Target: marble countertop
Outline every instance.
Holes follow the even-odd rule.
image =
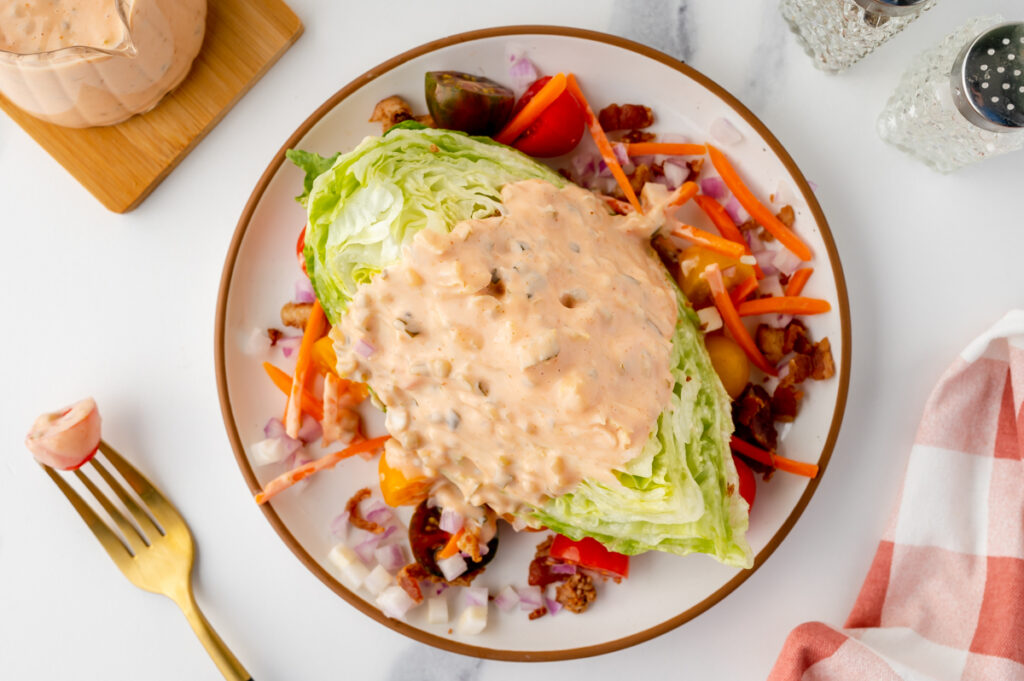
[[[1022,17],[1018,0],[943,1],[904,33],[841,77],[819,73],[791,38],[772,0],[521,0],[510,4],[457,0],[409,4],[291,0],[307,27],[305,35],[138,209],[126,215],[110,214],[8,118],[0,118],[0,222],[4,255],[0,281],[6,313],[0,380],[5,396],[0,414],[0,679],[206,680],[221,678],[171,602],[130,587],[20,444],[22,435],[37,412],[91,393],[103,407],[106,437],[150,474],[184,512],[198,543],[195,591],[209,618],[256,679],[473,680],[656,677],[733,680],[765,678],[789,630],[807,619],[841,625],[856,596],[895,498],[920,412],[937,377],[962,346],[1010,308],[1024,303],[1024,239],[1019,194],[1024,182],[1024,153],[1005,156],[948,176],[939,175],[878,140],[873,124],[908,60],[974,15],[993,13]],[[375,623],[333,595],[293,557],[251,502],[223,430],[214,378],[213,341],[215,302],[223,259],[238,217],[261,172],[284,139],[327,97],[354,77],[398,52],[444,35],[496,24],[561,24],[620,34],[681,57],[738,96],[773,130],[817,188],[846,270],[853,324],[853,371],[844,425],[827,474],[799,523],[767,563],[724,601],[683,627],[636,647],[597,658],[530,665],[471,659],[425,647]]]

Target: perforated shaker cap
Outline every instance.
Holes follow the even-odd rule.
[[[967,45],[956,60],[951,74],[953,99],[961,113],[970,121],[983,129],[995,132],[1010,132],[1024,129],[1024,22],[1009,22],[986,30]]]
[[[860,6],[867,11],[872,13],[889,17],[905,16],[919,12],[933,0],[853,0]]]

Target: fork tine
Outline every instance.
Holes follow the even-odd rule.
[[[150,517],[138,504],[135,500],[104,466],[103,466],[95,456],[90,462],[107,484],[114,492],[131,513],[142,532],[152,543],[156,536],[165,534],[153,521]]]
[[[73,472],[99,503],[119,528],[132,553],[136,554],[145,549],[149,542],[129,523],[120,510],[115,507],[91,479],[79,469]]]
[[[132,555],[117,536],[96,514],[92,509],[81,497],[61,476],[48,466],[41,466],[66,497],[99,541],[103,547],[119,567],[123,562],[132,560]]]
[[[184,520],[171,503],[141,474],[112,448],[102,439],[98,448],[134,491],[138,494],[154,518],[162,527],[165,534],[171,529],[171,525],[175,524],[184,526]]]

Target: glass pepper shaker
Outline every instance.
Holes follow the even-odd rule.
[[[799,42],[818,68],[833,74],[845,70],[902,30],[922,13],[933,6],[936,0],[781,0],[780,9]]]
[[[904,75],[878,120],[878,132],[883,139],[941,172],[949,172],[993,156],[1024,148],[1024,22],[1006,23],[999,15],[973,19],[943,40],[939,45],[921,54]]]

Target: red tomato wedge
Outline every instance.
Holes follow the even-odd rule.
[[[306,270],[306,264],[304,256],[304,248],[305,242],[306,226],[304,226],[300,232],[296,244],[296,255],[303,273],[308,274]]]
[[[752,509],[756,494],[756,480],[752,471],[748,465],[738,457],[733,454],[733,459],[737,472],[739,480],[739,494],[748,503],[748,507]]]
[[[615,578],[627,578],[629,571],[629,556],[610,551],[599,542],[591,537],[585,537],[577,542],[562,535],[556,535],[550,549],[550,555],[559,560],[597,571]]]
[[[582,107],[567,89],[547,107],[541,113],[511,145],[525,153],[537,157],[553,157],[565,154],[573,150],[581,140],[585,130],[585,120]],[[524,107],[552,77],[546,76],[534,82],[526,91],[517,103],[513,113],[513,117]]]

